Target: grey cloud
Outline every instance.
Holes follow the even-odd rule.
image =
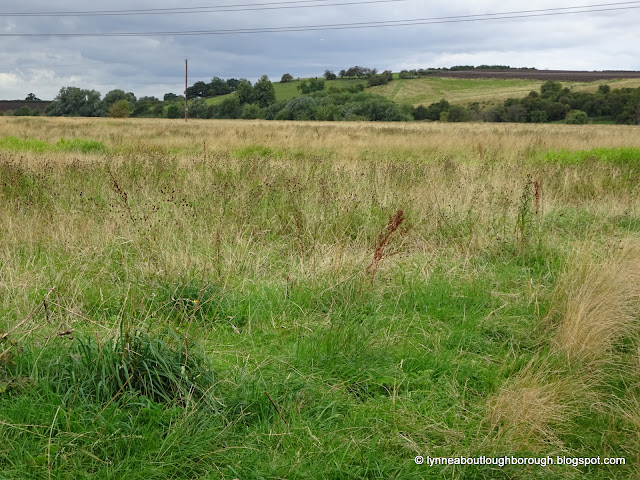
[[[177,36],[142,38],[2,38],[3,63],[0,67],[0,98],[23,98],[32,91],[42,98],[54,98],[61,86],[74,85],[106,92],[115,87],[137,94],[161,96],[168,91],[181,92],[183,88],[184,57],[190,58],[190,83],[216,76],[255,79],[264,74],[277,81],[285,71],[295,76],[321,75],[326,67],[336,70],[358,64],[397,71],[403,68],[449,66],[453,63],[494,63],[543,68],[592,69],[640,69],[640,61],[633,50],[640,40],[637,27],[640,9],[623,12],[403,27],[242,35]],[[471,2],[467,0],[436,1],[407,0],[403,2],[355,6],[183,15],[153,15],[124,17],[0,18],[0,32],[135,32],[201,30],[306,25],[437,17],[565,6],[549,0],[533,0],[520,7],[496,1]],[[130,1],[112,1],[106,6],[71,0],[64,2],[32,1],[23,10],[48,11],[132,8]],[[162,8],[199,6],[208,3],[201,0],[177,2],[159,0],[135,3],[135,8]],[[253,3],[239,0],[231,3]]]

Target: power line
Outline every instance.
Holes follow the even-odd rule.
[[[204,13],[214,13],[244,11],[271,10],[302,8],[308,8],[373,4],[404,2],[408,0],[373,0],[351,1],[321,0],[290,0],[289,1],[258,3],[252,3],[212,6],[167,8],[145,9],[111,10],[81,11],[55,12],[18,12],[0,13],[0,17],[57,17],[80,16],[120,16],[143,15],[166,15]],[[318,3],[320,2],[333,2],[331,3]]]
[[[576,7],[566,7],[547,9],[455,16],[397,20],[311,25],[230,29],[182,31],[134,32],[79,33],[0,33],[0,37],[124,37],[184,36],[248,34],[273,33],[302,32],[324,30],[340,30],[408,26],[472,22],[555,16],[638,9],[640,5],[632,6],[628,4],[640,4],[640,1],[591,5]],[[591,8],[593,7],[607,7],[605,8]],[[614,5],[627,5],[625,6],[612,6]]]

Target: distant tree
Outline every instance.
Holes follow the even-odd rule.
[[[231,88],[232,91],[236,91],[237,87],[242,80],[245,80],[243,79],[239,79],[231,78],[226,80],[227,85]]]
[[[440,101],[435,103],[430,104],[427,108],[426,119],[435,120],[439,120],[442,112],[449,110],[450,106],[449,102],[444,99]]]
[[[548,118],[547,112],[544,110],[534,110],[530,112],[529,117],[529,121],[533,123],[543,123],[547,122]]]
[[[253,103],[256,103],[259,107],[264,108],[276,101],[276,97],[275,90],[271,82],[267,76],[263,75],[256,83],[253,87],[252,97]]]
[[[415,120],[425,120],[429,118],[428,116],[428,112],[427,108],[422,105],[418,105],[420,106],[414,108],[413,111],[413,115]]]
[[[199,97],[194,99],[189,102],[189,108],[188,113],[191,118],[206,118],[207,114],[208,106],[205,99]]]
[[[339,74],[340,78],[345,78],[343,77],[347,76],[347,72],[343,69],[341,70],[340,70]]]
[[[347,91],[350,93],[358,93],[364,91],[365,86],[361,83],[357,83],[357,84],[351,86],[347,88]]]
[[[27,101],[42,101],[33,93],[29,93],[25,99]]]
[[[110,106],[108,110],[108,116],[114,118],[128,118],[132,112],[132,108],[130,102],[127,100],[123,99],[117,101]]]
[[[236,89],[237,97],[240,102],[240,104],[253,103],[253,88],[251,84],[248,80],[244,79],[238,85]]]
[[[601,84],[598,88],[598,91],[597,91],[599,94],[606,95],[610,94],[611,90],[611,88],[609,85],[605,84]]]
[[[315,120],[315,116],[317,108],[317,102],[315,99],[308,96],[297,97],[290,100],[287,104],[284,109],[287,113],[283,115],[282,119],[301,120]]]
[[[160,103],[158,103],[152,108],[151,115],[158,118],[162,117],[164,109],[164,106]]]
[[[570,124],[587,124],[589,120],[588,116],[585,112],[578,110],[570,110],[566,116],[565,123]]]
[[[209,85],[208,96],[215,96],[228,94],[232,92],[232,90],[228,83],[218,77],[213,77]]]
[[[243,108],[240,101],[238,96],[231,96],[224,99],[220,104],[216,113],[216,118],[227,119],[236,119],[241,117]]]
[[[169,101],[177,99],[178,97],[179,96],[174,93],[165,93],[163,99],[165,101]]]
[[[448,112],[448,117],[447,122],[463,122],[469,120],[469,113],[467,109],[462,106],[458,105],[451,105]]]
[[[27,106],[23,106],[13,111],[13,116],[38,116],[40,115],[40,111],[36,108],[32,109]]]
[[[100,97],[100,93],[94,90],[86,90],[75,87],[62,87],[53,102],[49,104],[46,110],[47,115],[52,116],[70,116],[93,117],[103,116],[105,112]]]
[[[329,69],[325,70],[324,75],[323,75],[325,79],[329,81],[337,78],[337,75],[331,70],[327,70]]]
[[[242,110],[241,119],[260,119],[264,118],[264,109],[259,106],[255,104],[245,104]]]
[[[103,109],[108,112],[111,106],[117,102],[123,100],[127,100],[131,106],[136,104],[136,97],[132,92],[126,93],[122,90],[118,89],[114,89],[107,93],[104,97],[102,101]]]
[[[188,87],[187,92],[189,98],[200,97],[205,97],[210,89],[206,83],[202,81],[199,81],[194,83],[191,87]]]
[[[522,123],[526,122],[527,111],[522,104],[517,102],[505,107],[505,121],[515,123]]]
[[[284,73],[286,74],[283,74],[281,79],[281,83],[285,83],[292,82],[294,79],[292,75],[288,73]]]
[[[392,72],[386,69],[382,74],[378,75],[374,73],[370,75],[367,82],[369,86],[373,86],[384,85],[388,83],[392,80]]]
[[[135,117],[141,117],[158,116],[154,113],[154,109],[159,105],[162,111],[162,106],[161,101],[157,98],[153,96],[145,96],[138,99],[136,103],[133,107],[133,112],[131,115]]]
[[[305,80],[304,80],[298,84],[297,88],[303,95],[307,95],[311,93],[311,89],[307,81]]]
[[[325,86],[325,81],[321,79],[312,78],[307,81],[302,81],[297,87],[300,92],[305,95],[315,92],[324,90]]]
[[[545,109],[547,113],[549,121],[554,121],[561,120],[565,119],[567,113],[570,109],[569,105],[558,102],[547,102],[545,105]]]
[[[264,111],[264,118],[268,120],[274,120],[278,113],[284,108],[288,101],[282,100],[274,103],[267,107]]]
[[[160,102],[160,101],[157,97],[153,96],[143,96],[145,97],[140,97],[137,101],[137,103],[143,102],[148,103],[154,104]]]
[[[355,66],[347,70],[346,74],[349,78],[354,77],[362,78],[367,77],[373,73],[374,75],[378,70],[365,67]]]
[[[542,98],[556,98],[562,91],[562,84],[558,82],[551,80],[547,80],[549,81],[544,82],[540,89]]]
[[[173,104],[168,107],[167,114],[167,118],[171,119],[175,119],[184,117],[184,109],[181,109],[177,104]]]

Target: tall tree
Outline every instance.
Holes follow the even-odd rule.
[[[102,105],[100,93],[94,90],[87,90],[76,87],[62,87],[53,102],[47,108],[46,113],[50,116],[77,116],[92,117],[103,116],[105,112]]]
[[[323,75],[326,80],[333,80],[337,78],[337,75],[331,70],[327,70],[329,69],[325,70],[324,75]]]
[[[240,104],[253,103],[253,88],[251,84],[248,80],[244,79],[238,83],[236,90],[237,94]]]
[[[263,75],[256,83],[253,88],[253,102],[249,103],[255,103],[264,108],[268,106],[276,101],[276,97],[275,90],[271,82],[267,76]]]
[[[189,98],[200,97],[205,97],[207,94],[210,88],[206,83],[202,81],[197,81],[192,87],[188,87],[187,91]]]
[[[232,89],[227,82],[218,77],[213,77],[209,85],[209,95],[212,96],[223,95],[231,93]]]
[[[122,90],[118,89],[114,89],[107,93],[104,97],[102,101],[104,110],[108,111],[111,106],[117,102],[124,100],[128,101],[131,106],[135,105],[136,101],[136,97],[132,92],[126,93]]]

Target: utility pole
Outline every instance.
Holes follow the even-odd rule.
[[[187,77],[188,63],[188,59],[185,59],[185,93],[184,91],[185,97],[185,122],[187,122],[188,116],[188,111],[187,94],[188,90],[187,83]]]

